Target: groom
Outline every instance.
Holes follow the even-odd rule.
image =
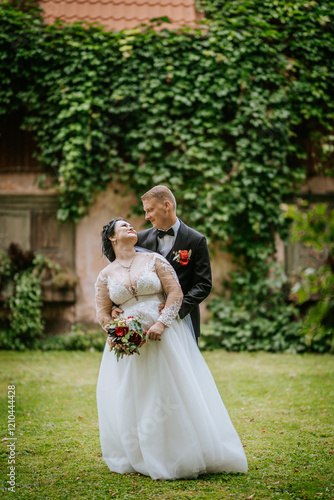
[[[184,296],[179,315],[182,320],[189,314],[192,322],[197,340],[200,335],[200,314],[199,305],[210,293],[212,286],[211,268],[207,244],[204,236],[186,225],[176,217],[176,202],[173,194],[166,186],[155,186],[141,197],[146,219],[150,221],[153,227],[138,233],[138,246],[146,249],[155,251],[165,256],[177,273]]]

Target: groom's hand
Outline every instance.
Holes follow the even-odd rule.
[[[111,314],[112,319],[115,320],[119,315],[123,314],[124,311],[119,307],[114,307],[116,308],[112,309]]]
[[[161,340],[160,338],[163,332],[164,332],[165,326],[162,322],[158,321],[148,330],[148,338],[151,340]]]

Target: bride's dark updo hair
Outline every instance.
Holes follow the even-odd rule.
[[[109,223],[103,226],[103,229],[101,234],[102,238],[102,250],[104,254],[110,262],[114,261],[116,257],[113,248],[113,246],[109,238],[110,237],[114,235],[115,231],[115,226],[117,221],[124,220],[123,218],[115,218],[117,219],[112,219]]]

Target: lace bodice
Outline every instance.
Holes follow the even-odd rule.
[[[161,321],[167,328],[177,315],[182,301],[182,291],[176,274],[173,268],[164,257],[156,253],[141,252],[136,255],[129,271],[120,265],[117,260],[110,264],[101,271],[95,283],[97,319],[104,329],[105,324],[111,321],[111,311],[114,304],[119,305],[126,315],[140,316],[143,322],[143,326],[147,328],[157,321]],[[159,305],[165,301],[165,306],[159,316]]]

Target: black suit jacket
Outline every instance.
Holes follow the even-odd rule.
[[[189,227],[180,220],[180,225],[173,248],[166,257],[177,273],[184,296],[182,304],[179,313],[181,320],[189,313],[190,313],[196,336],[200,337],[200,316],[199,305],[210,293],[212,286],[212,281],[210,261],[208,249],[205,237],[200,233]],[[157,252],[158,241],[157,240],[157,230],[153,228],[138,232],[138,239],[137,246]],[[187,265],[183,266],[174,259],[175,255],[179,250],[185,250],[192,251],[190,259]]]

